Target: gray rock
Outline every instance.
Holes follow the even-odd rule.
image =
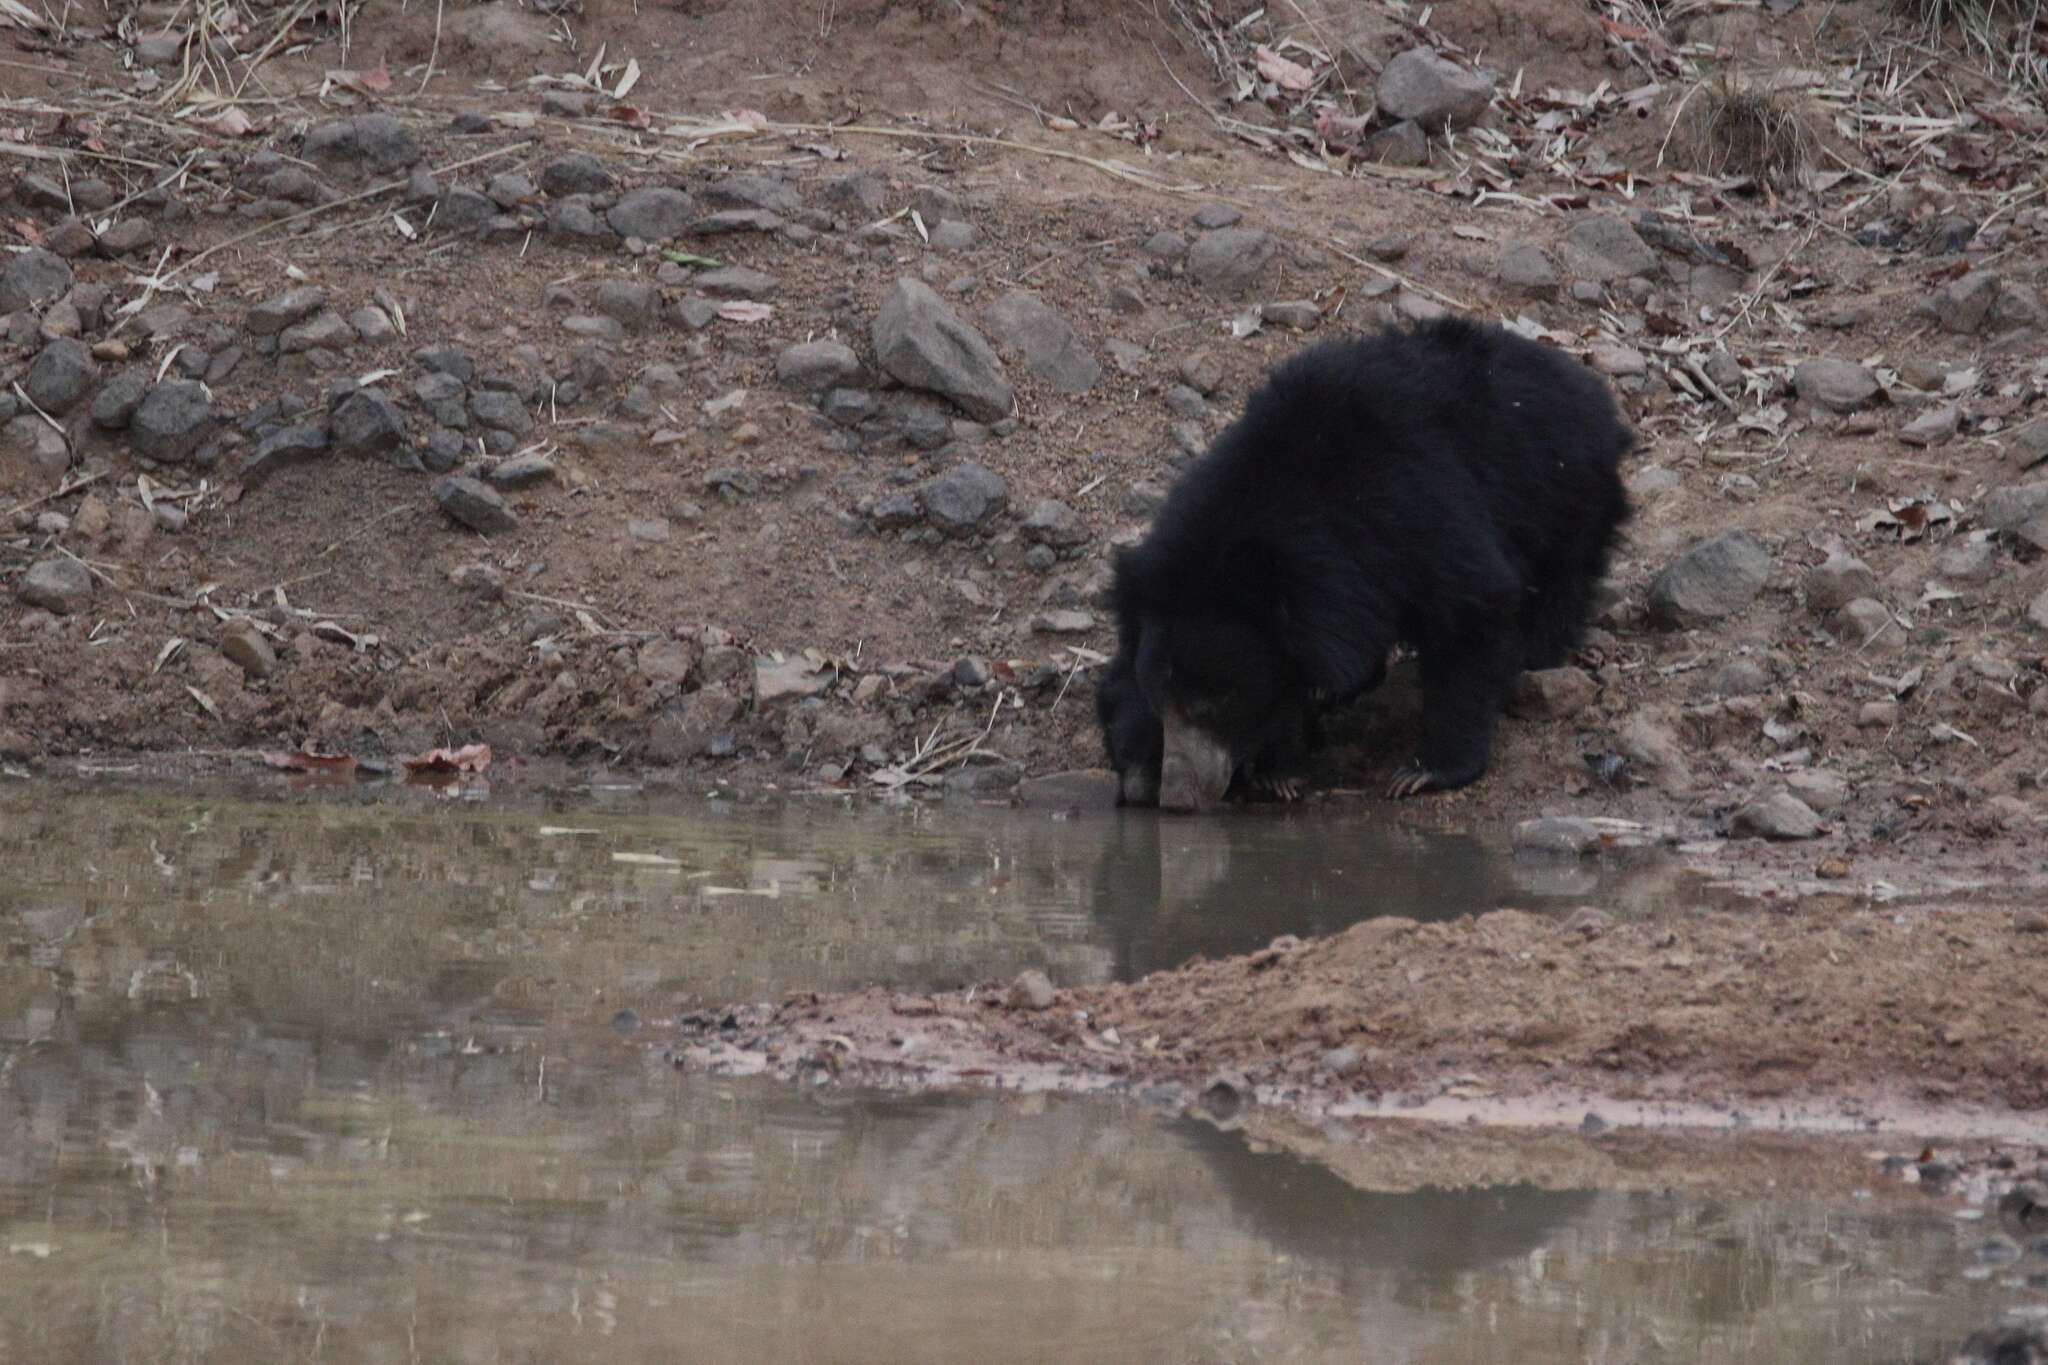
[[[2029,623],[2037,629],[2048,631],[2048,590],[2044,590],[2033,599],[2028,606],[2026,616]]]
[[[1422,166],[1429,163],[1428,139],[1422,124],[1412,119],[1404,119],[1369,135],[1360,142],[1354,154],[1360,159],[1372,163],[1400,166]]]
[[[553,157],[541,167],[540,187],[549,196],[554,198],[607,193],[615,187],[614,178],[597,157],[587,153],[575,152]]]
[[[1510,709],[1518,716],[1533,719],[1567,719],[1581,712],[1597,698],[1599,689],[1592,677],[1582,669],[1570,665],[1523,673],[1517,682]]]
[[[618,319],[609,316],[571,315],[562,319],[561,324],[563,330],[572,336],[599,341],[615,343],[624,342],[626,331]]]
[[[419,159],[420,149],[412,133],[392,115],[367,113],[319,125],[307,131],[301,152],[305,160],[324,166],[346,166],[363,163],[378,174],[401,170]]]
[[[433,372],[420,376],[412,386],[414,396],[433,419],[441,425],[458,429],[467,429],[469,421],[465,386],[451,374]]]
[[[1802,840],[1817,837],[1823,825],[1818,815],[1802,801],[1788,792],[1778,792],[1739,808],[1730,818],[1729,833],[1734,838],[1761,838],[1769,840]]]
[[[1988,582],[1994,574],[1997,556],[1994,531],[1974,531],[1953,541],[1935,556],[1933,568],[1940,577],[1953,582],[1976,583]]]
[[[1994,301],[1987,322],[1987,329],[1997,334],[2021,328],[2033,327],[2041,323],[2045,315],[2041,296],[2033,286],[2014,280],[2005,280]]]
[[[891,492],[877,498],[868,511],[868,520],[878,530],[886,531],[903,529],[917,524],[923,520],[923,510],[912,497],[902,492]]]
[[[1800,362],[1793,371],[1793,384],[1800,399],[1830,411],[1846,413],[1864,406],[1878,394],[1880,385],[1871,371],[1860,365],[1830,357],[1821,357]]]
[[[1427,129],[1462,128],[1474,123],[1487,109],[1494,91],[1490,79],[1452,63],[1425,47],[1414,47],[1389,59],[1375,86],[1375,102],[1380,111],[1393,120],[1413,120]]]
[[[490,429],[507,432],[516,437],[526,435],[533,428],[533,418],[516,394],[499,390],[484,390],[471,395],[469,402],[471,414],[480,425]]]
[[[253,491],[282,469],[308,463],[325,456],[331,448],[327,430],[317,425],[296,425],[286,427],[263,438],[236,472],[246,491]]]
[[[543,455],[537,453],[513,457],[500,462],[488,472],[487,477],[492,484],[500,488],[518,490],[551,480],[556,477],[556,468],[551,460]]]
[[[1673,559],[1654,578],[1648,592],[1649,613],[1662,624],[1681,627],[1695,626],[1734,614],[1747,606],[1770,578],[1771,558],[1763,544],[1747,530],[1734,529],[1697,543]]]
[[[881,368],[900,383],[948,397],[975,419],[993,421],[1009,415],[1016,397],[995,353],[984,338],[961,319],[934,291],[917,279],[901,278],[892,286],[872,324],[872,344]]]
[[[185,379],[167,379],[150,387],[129,419],[128,432],[133,447],[141,456],[167,462],[179,462],[188,458],[212,430],[217,420],[209,395],[201,382]]]
[[[1825,769],[1813,768],[1790,773],[1785,780],[1787,786],[1795,796],[1817,810],[1838,810],[1847,803],[1851,795],[1850,784],[1840,775]]]
[[[607,280],[600,284],[596,300],[596,311],[637,332],[653,318],[659,299],[658,291],[652,283],[640,280]]]
[[[71,456],[70,447],[63,434],[55,430],[38,415],[25,414],[8,421],[0,435],[0,450],[13,457],[17,457],[34,470],[51,477],[60,476],[69,467]]]
[[[1266,324],[1301,331],[1313,330],[1323,322],[1323,311],[1313,300],[1279,300],[1263,303],[1260,307],[1261,318]]]
[[[860,388],[839,387],[827,391],[820,403],[820,409],[828,419],[842,426],[857,427],[874,415],[878,406],[872,394]]]
[[[726,177],[707,186],[701,192],[705,201],[717,208],[743,210],[764,210],[786,215],[801,212],[804,203],[795,187],[784,181],[763,175],[741,174]]]
[[[519,172],[502,172],[492,177],[485,187],[485,193],[501,208],[508,211],[515,209],[535,198],[536,188],[532,180]]]
[[[1007,994],[1006,1003],[1013,1010],[1037,1012],[1051,1008],[1057,998],[1057,993],[1048,976],[1038,969],[1029,969],[1019,974],[1012,983]]]
[[[690,330],[699,332],[717,319],[717,306],[707,299],[695,295],[678,300],[673,311],[675,320]]]
[[[951,535],[964,537],[978,530],[1007,503],[1007,484],[998,474],[975,462],[964,462],[927,481],[920,491],[923,504],[930,519],[938,528]]]
[[[679,190],[662,187],[647,187],[627,191],[605,215],[610,227],[622,237],[633,237],[648,241],[666,241],[678,235],[695,215],[692,197]]]
[[[1566,250],[1573,273],[1584,280],[1608,282],[1646,275],[1657,269],[1659,262],[1656,253],[1626,220],[1612,215],[1590,214],[1581,217],[1574,223],[1567,237]]]
[[[982,319],[1000,346],[1020,357],[1031,370],[1057,388],[1071,393],[1086,393],[1101,377],[1101,368],[1069,323],[1033,292],[1018,290],[1005,295],[986,308]]]
[[[1207,349],[1190,352],[1177,365],[1177,374],[1186,385],[1205,397],[1214,393],[1221,385],[1223,378],[1222,366]]]
[[[850,384],[860,377],[861,366],[855,351],[842,343],[828,339],[795,344],[785,348],[777,357],[776,372],[779,381],[802,392],[813,393]]]
[[[548,230],[555,235],[588,238],[610,238],[616,235],[607,223],[599,217],[589,199],[580,196],[552,201],[549,205],[546,215]]]
[[[2028,422],[2006,434],[2002,449],[2007,461],[2022,473],[2048,462],[2048,417],[2041,417]]]
[[[1047,545],[1057,549],[1070,548],[1084,543],[1088,537],[1086,528],[1078,514],[1064,503],[1050,499],[1041,499],[1033,505],[1020,527],[1023,537],[1030,542]]]
[[[1834,618],[1834,628],[1837,635],[1861,647],[1883,640],[1885,648],[1895,648],[1900,642],[1900,634],[1892,629],[1896,622],[1889,608],[1874,598],[1863,597],[1853,599],[1842,606]]]
[[[1075,609],[1055,609],[1034,615],[1030,625],[1034,632],[1056,634],[1077,634],[1089,632],[1096,628],[1097,620],[1091,612]]]
[[[952,438],[951,423],[945,415],[936,409],[917,403],[906,408],[898,416],[897,426],[905,440],[918,449],[928,451],[940,449]]]
[[[99,367],[86,346],[75,338],[60,338],[43,347],[28,367],[23,386],[30,401],[55,417],[67,413],[90,394],[99,376]]]
[[[819,695],[828,690],[836,678],[836,671],[828,664],[815,664],[807,656],[799,655],[779,662],[766,656],[757,656],[754,661],[754,702],[757,709],[764,709],[780,703],[788,703]]]
[[[444,512],[461,525],[485,536],[514,529],[519,520],[496,491],[477,479],[451,474],[433,484],[433,496]]]
[[[466,186],[450,185],[443,189],[433,212],[432,226],[442,231],[459,234],[480,232],[500,215],[497,205],[488,195]]]
[[[0,313],[10,313],[29,308],[61,297],[73,288],[74,276],[70,266],[59,256],[41,248],[32,248],[14,257],[0,276]]]
[[[90,254],[97,245],[97,238],[89,225],[76,216],[66,216],[51,226],[44,235],[49,249],[61,257],[74,258]]]
[[[1191,421],[1201,421],[1208,416],[1208,404],[1199,391],[1188,385],[1177,385],[1168,389],[1162,400],[1168,412],[1176,417]]]
[[[886,184],[875,176],[865,173],[855,173],[826,183],[820,190],[820,198],[826,203],[853,214],[872,218],[881,216],[887,211],[888,195]]]
[[[74,614],[89,605],[94,589],[94,580],[89,570],[76,559],[65,556],[42,559],[31,565],[16,585],[16,596],[25,604],[60,616]]]
[[[1511,845],[1514,855],[1521,856],[1579,858],[1598,854],[1601,846],[1599,827],[1591,820],[1575,817],[1544,817],[1520,822],[1514,828]]]
[[[1996,532],[2018,534],[2035,523],[2048,517],[2048,479],[2023,484],[2011,485],[1995,489],[1986,494],[1979,506],[1977,516],[1983,526]]]
[[[1120,509],[1125,515],[1137,517],[1150,517],[1162,506],[1168,491],[1161,483],[1151,480],[1140,480],[1129,487],[1120,501]]]
[[[1172,231],[1163,230],[1152,235],[1142,244],[1141,249],[1146,255],[1158,260],[1173,261],[1182,259],[1187,254],[1188,242],[1180,234]]]
[[[294,354],[317,349],[341,350],[352,344],[357,338],[355,331],[339,314],[332,311],[322,311],[305,321],[285,329],[278,334],[279,351],[284,354]]]
[[[960,221],[965,219],[965,208],[958,196],[948,189],[934,185],[921,185],[916,188],[912,208],[927,224],[934,225],[949,221]]]
[[[1190,251],[1187,266],[1190,275],[1200,284],[1212,292],[1227,295],[1239,294],[1254,283],[1277,251],[1277,241],[1269,234],[1257,228],[1233,227],[1206,233],[1196,241]]]
[[[1738,658],[1732,660],[1717,671],[1709,685],[1709,693],[1723,698],[1753,696],[1763,693],[1771,686],[1772,678],[1767,669],[1753,659]]]
[[[408,182],[404,195],[405,203],[416,206],[429,206],[439,198],[443,188],[439,180],[424,162],[414,164],[408,174]],[[266,182],[266,187],[275,193],[275,186]]]
[[[779,285],[775,277],[747,267],[729,266],[703,272],[691,281],[692,285],[703,293],[715,298],[760,299],[776,291]]]
[[[94,424],[106,430],[125,430],[151,383],[151,371],[145,366],[134,366],[119,372],[106,382],[90,403],[89,414]]]
[[[787,226],[786,221],[775,213],[757,209],[726,209],[697,218],[688,224],[686,231],[692,235],[706,236],[746,232],[770,233],[780,231]]]
[[[405,426],[402,413],[388,396],[376,388],[361,388],[350,394],[334,407],[331,418],[333,444],[339,452],[348,455],[378,457],[392,454],[405,442]]]
[[[413,359],[429,372],[449,375],[466,386],[475,376],[474,360],[461,348],[449,346],[421,347],[413,353]]]
[[[971,249],[979,240],[982,232],[975,224],[959,219],[948,219],[930,228],[928,234],[929,245],[935,250],[943,252],[957,252]]]
[[[101,253],[111,258],[116,258],[147,249],[156,243],[157,238],[155,225],[149,219],[136,217],[123,219],[111,225],[98,235],[98,243]]]
[[[1242,213],[1232,205],[1219,202],[1213,202],[1199,207],[1190,217],[1195,226],[1206,231],[1210,231],[1236,226],[1242,219]]]
[[[1945,444],[1953,438],[1960,426],[1961,412],[1955,405],[1942,405],[1923,412],[1900,428],[1898,435],[1902,443],[1918,447],[1929,447]]]
[[[220,647],[222,655],[240,668],[247,677],[258,680],[276,671],[278,661],[274,650],[260,628],[251,620],[240,618],[226,624],[222,629]]]
[[[1544,251],[1534,243],[1522,242],[1510,246],[1501,256],[1498,268],[1498,277],[1503,285],[1527,294],[1543,297],[1555,296],[1560,286],[1560,278]]]
[[[1942,330],[1959,334],[1972,334],[1983,330],[2001,291],[2003,282],[1998,274],[1989,270],[1977,270],[1964,275],[1935,291],[1923,306],[1923,311],[1932,315]]]
[[[380,307],[366,306],[350,312],[345,320],[360,340],[375,342],[388,340],[397,334],[388,315]]]
[[[495,567],[487,564],[475,562],[459,566],[450,572],[449,579],[454,586],[485,601],[496,601],[502,599],[506,585],[503,573]]]
[[[445,428],[436,428],[428,437],[420,452],[421,463],[428,472],[447,473],[460,464],[468,452],[464,441],[459,432]]]
[[[1875,573],[1862,560],[1839,550],[1830,553],[1826,561],[1808,573],[1805,583],[1806,603],[1811,610],[1822,613],[1837,610],[1854,599],[1877,596],[1878,583]]]

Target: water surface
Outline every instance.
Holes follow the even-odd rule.
[[[1926,1360],[2005,1308],[2040,1300],[2048,1257],[1988,1268],[1973,1252],[1985,1232],[1940,1208],[1506,1186],[1359,1191],[1312,1163],[1138,1104],[1008,1095],[889,1097],[682,1075],[664,1060],[659,1019],[707,1003],[875,983],[922,990],[1040,966],[1064,982],[1096,981],[1392,912],[1424,917],[1594,901],[1633,914],[1655,897],[1639,879],[1516,868],[1471,838],[1413,836],[1318,810],[1205,821],[937,806],[662,798],[638,793],[474,802],[350,789],[279,796],[0,784],[0,1359],[30,1361],[1317,1360]]]

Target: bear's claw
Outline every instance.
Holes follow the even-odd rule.
[[[1435,788],[1438,782],[1437,775],[1418,763],[1410,763],[1397,771],[1388,788],[1388,798],[1398,800],[1423,793]]]

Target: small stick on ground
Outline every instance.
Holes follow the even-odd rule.
[[[0,520],[10,519],[21,512],[58,499],[107,477],[110,471],[103,470],[79,478],[39,497],[20,503],[0,514]]]
[[[1463,311],[1473,311],[1473,305],[1404,276],[1397,272],[1349,252],[1331,245],[1333,253],[1361,267],[1365,268],[1416,292],[1428,296],[1445,305]]]
[[[166,273],[159,267],[149,291],[144,294],[145,301],[156,288],[220,252],[281,228],[380,196],[404,189],[408,181],[398,180],[384,183],[328,203],[275,220],[221,241],[193,255]],[[486,151],[436,169],[432,172],[438,177],[490,159],[531,150],[527,144],[517,144]],[[112,330],[118,331],[142,311],[138,308]]]

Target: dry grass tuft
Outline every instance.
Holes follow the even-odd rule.
[[[1778,190],[1792,186],[1813,157],[1819,139],[1796,98],[1785,93],[1726,78],[1697,85],[1682,103],[1674,118],[1678,152],[1692,170],[1717,177],[1746,177],[1759,186]]]
[[[2048,56],[2036,50],[2035,36],[2048,12],[2048,0],[1892,0],[1896,8],[1935,41],[1950,36],[1959,42],[1977,67],[1996,81],[2039,90],[2048,86]]]

